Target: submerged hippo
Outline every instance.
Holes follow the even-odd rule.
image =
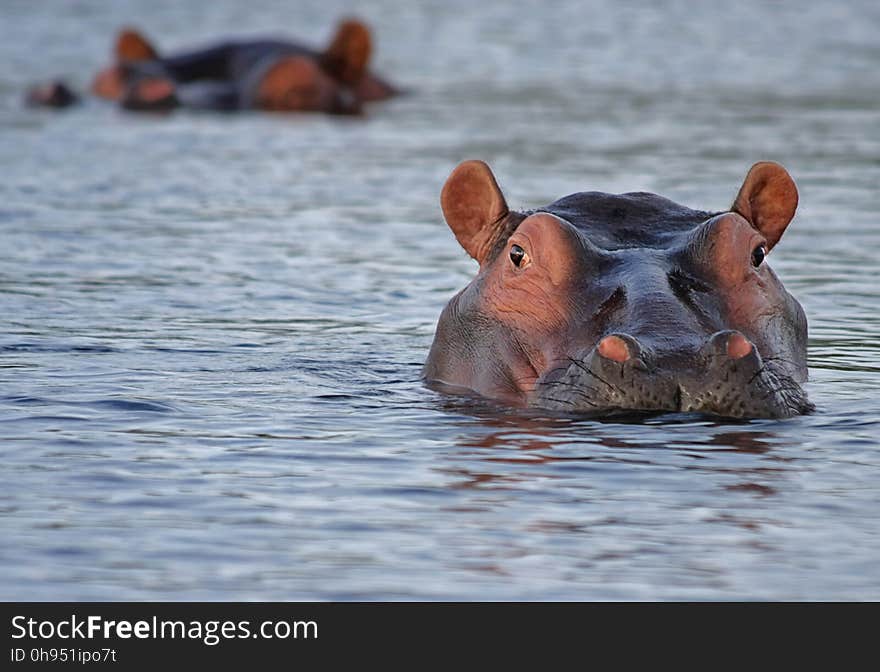
[[[369,65],[373,47],[369,28],[356,18],[340,21],[331,42],[322,50],[315,50],[288,40],[270,39],[229,40],[198,49],[163,55],[137,30],[123,29],[117,34],[113,49],[113,64],[98,71],[90,90],[95,96],[116,102],[124,108],[134,110],[167,110],[178,108],[226,111],[255,109],[274,111],[305,111],[335,114],[360,114],[365,103],[387,99],[399,93],[396,88],[370,70]],[[64,83],[56,80],[30,89],[25,96],[28,105],[60,107],[75,103],[76,97]]]
[[[367,25],[357,19],[347,19],[340,22],[329,45],[323,50],[314,50],[292,41],[266,38],[224,41],[203,48],[163,55],[138,31],[130,29],[119,31],[114,49],[115,63],[100,71],[93,81],[92,92],[99,97],[119,101],[122,106],[131,109],[166,109],[176,107],[221,110],[259,109],[275,111],[315,111],[343,114],[359,114],[362,103],[390,98],[397,90],[368,69],[372,50],[372,38]]]
[[[463,248],[480,264],[478,274],[443,310],[423,373],[428,384],[442,391],[479,394],[510,405],[570,412],[603,414],[621,411],[694,411],[730,417],[789,417],[813,409],[801,385],[806,379],[807,321],[803,310],[765,261],[795,214],[799,194],[786,169],[768,161],[752,166],[729,212],[696,211],[651,193],[608,194],[597,192],[577,192],[529,213],[510,211],[489,167],[480,161],[468,161],[456,167],[442,190],[441,203],[445,219]]]

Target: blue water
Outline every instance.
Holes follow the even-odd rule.
[[[167,50],[230,34],[288,33],[318,45],[351,7],[341,2],[84,2],[53,5],[7,0],[0,13],[0,598],[44,600],[557,599],[880,599],[880,233],[875,210],[880,177],[880,7],[876,3],[646,2],[362,3],[356,10],[376,29],[377,69],[415,93],[372,108],[362,121],[309,116],[177,114],[167,117],[129,115],[95,101],[64,113],[24,110],[19,99],[27,83],[63,74],[81,90],[108,56],[112,34],[120,25],[137,24]],[[631,423],[547,418],[425,390],[418,377],[441,309],[476,271],[443,222],[437,200],[445,177],[465,157],[489,161],[514,208],[538,207],[576,190],[653,191],[695,208],[727,208],[752,162],[769,158],[785,164],[798,183],[802,205],[770,262],[809,315],[812,415],[783,421],[716,422],[694,415],[667,415]]]

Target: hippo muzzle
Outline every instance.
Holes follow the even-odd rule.
[[[606,336],[593,348],[553,368],[536,380],[532,405],[551,410],[597,414],[636,411],[661,412],[697,412],[737,418],[782,418],[806,412],[813,408],[799,384],[784,369],[762,359],[756,347],[740,331],[726,330],[717,332],[698,351],[685,356],[680,355],[660,365],[652,351],[627,334],[617,333]]]

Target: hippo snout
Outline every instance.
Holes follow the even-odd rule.
[[[756,346],[738,330],[723,330],[714,334],[696,349],[666,352],[653,347],[626,333],[607,334],[591,349],[567,359],[537,382],[535,390],[540,405],[562,411],[598,413],[637,411],[698,412],[730,417],[787,417],[809,410],[809,403],[799,385],[779,368],[763,360]]]
[[[760,384],[755,385],[763,372],[763,361],[755,345],[741,333],[733,329],[716,332],[705,344],[699,354],[697,367],[679,379],[678,410],[703,412],[734,417],[760,417],[759,408],[772,409]]]

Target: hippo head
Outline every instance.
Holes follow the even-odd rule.
[[[159,57],[158,52],[148,39],[135,29],[131,28],[123,28],[117,34],[113,49],[115,59],[113,64],[100,70],[94,78],[91,85],[91,90],[94,95],[113,101],[120,100],[125,94],[132,77],[132,73],[137,71],[140,64],[157,61]]]
[[[694,411],[730,417],[788,417],[813,409],[800,384],[806,380],[807,321],[800,305],[785,289],[766,261],[795,213],[798,198],[795,184],[784,168],[772,162],[752,166],[729,212],[696,211],[650,193],[609,194],[597,192],[576,193],[527,214],[510,211],[490,169],[483,162],[469,161],[458,166],[443,187],[441,202],[445,218],[460,244],[480,265],[476,278],[450,301],[441,315],[424,372],[425,381],[439,390],[479,394],[510,405],[589,414],[641,411]]]

